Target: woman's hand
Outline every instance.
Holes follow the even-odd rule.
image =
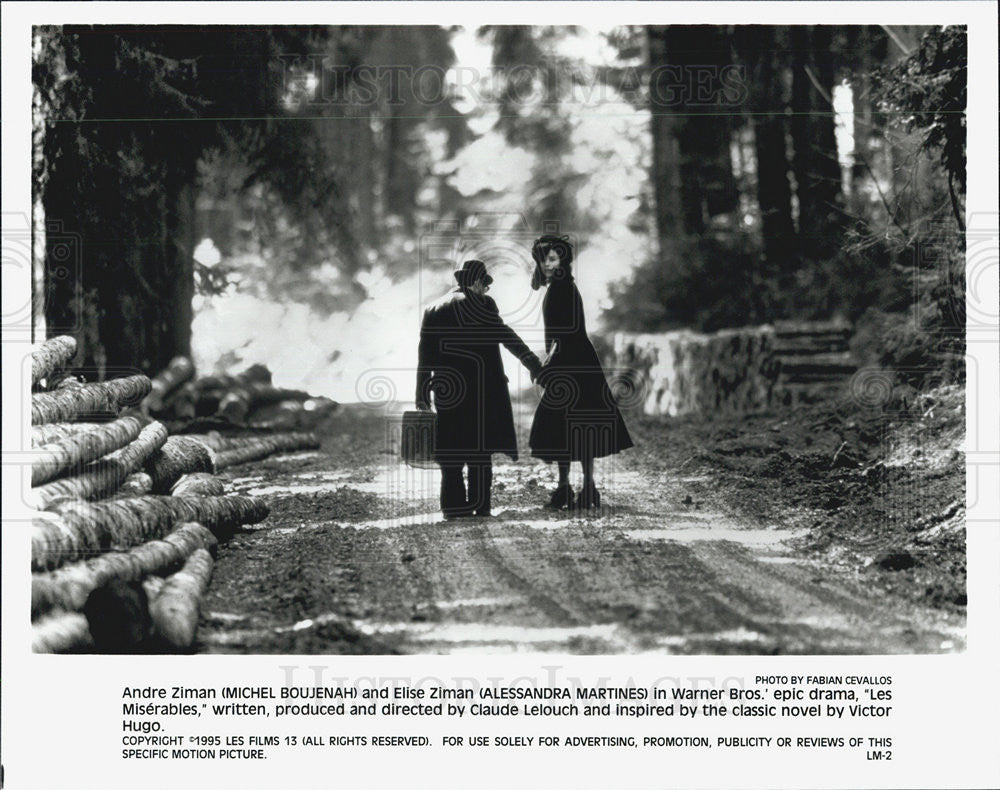
[[[532,383],[536,382],[538,376],[543,366],[543,364],[539,358],[534,354],[529,352],[528,357],[524,360],[524,364],[528,367],[530,378]]]

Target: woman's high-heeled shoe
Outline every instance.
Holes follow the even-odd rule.
[[[552,494],[549,502],[547,506],[552,509],[572,508],[574,505],[574,493],[572,487],[568,484],[557,487]]]
[[[600,495],[596,487],[593,483],[589,483],[582,488],[578,500],[578,506],[582,509],[596,508],[600,506]]]

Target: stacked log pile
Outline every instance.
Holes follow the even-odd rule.
[[[77,348],[72,338],[57,337],[45,342],[32,357],[32,465],[29,501],[35,509],[31,527],[32,641],[35,652],[150,652],[191,650],[196,638],[200,600],[209,584],[217,547],[241,527],[267,518],[269,508],[261,498],[227,494],[224,480],[215,475],[219,468],[290,450],[319,447],[315,437],[306,433],[259,433],[253,437],[170,435],[165,424],[153,418],[196,381],[190,361],[177,357],[154,379],[139,375],[98,383],[83,383],[64,372]],[[286,400],[256,386],[264,383],[241,380],[238,387],[256,398]],[[250,375],[263,378],[259,368]]]
[[[754,327],[707,334],[679,331],[656,334],[616,333],[609,368],[615,371],[614,389],[622,405],[638,407],[646,414],[673,416],[696,413],[748,412],[830,394],[847,383],[856,366],[847,348],[849,329],[840,324],[820,323]]]
[[[679,331],[656,335],[634,335],[621,333],[615,336],[614,355],[611,366],[628,385],[615,388],[623,405],[640,406],[646,414],[675,416],[689,413],[725,410],[742,411],[762,408],[771,402],[776,375],[772,351],[773,339],[769,327],[744,330],[730,330],[708,335]]]
[[[117,414],[125,407],[139,403],[150,392],[151,382],[146,376],[136,375],[105,382],[59,387],[49,392],[39,392],[33,395],[31,413],[32,425],[75,420],[102,418]]]
[[[308,392],[274,386],[270,370],[261,365],[253,365],[240,374],[195,377],[190,360],[177,357],[153,383],[152,392],[146,403],[147,413],[172,425],[186,424],[198,418],[208,418],[234,426],[280,430],[292,430],[303,427],[312,418],[332,413],[339,404],[327,398],[313,397]]]
[[[116,450],[87,464],[69,464],[56,471],[70,474],[32,488],[29,497],[29,504],[40,511],[63,499],[98,499],[113,493],[134,473],[138,472],[143,465],[167,440],[167,431],[161,423],[153,422],[143,428],[135,439]],[[53,449],[63,445],[49,444],[38,449],[43,455],[43,462],[53,459]],[[79,445],[91,434],[81,434],[70,439],[76,439]],[[46,471],[52,471],[52,466],[47,464]],[[37,466],[33,463],[33,477]]]
[[[149,413],[156,413],[164,411],[166,398],[177,390],[194,376],[194,366],[187,357],[179,356],[171,360],[165,369],[158,374],[152,381],[150,394],[143,404],[145,410]]]

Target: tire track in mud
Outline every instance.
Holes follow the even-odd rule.
[[[882,653],[937,652],[962,644],[964,630],[951,617],[909,605],[873,599],[858,579],[799,562],[772,564],[748,559],[740,547],[724,543],[702,542],[694,549],[700,560],[733,578],[752,585],[764,596],[780,605],[780,617],[760,618],[759,614],[748,612],[749,616],[758,618],[759,631],[769,634],[776,650],[785,653]]]
[[[573,626],[585,621],[579,612],[567,607],[566,603],[559,601],[539,578],[539,574],[529,567],[532,556],[503,550],[501,546],[513,544],[498,543],[486,527],[477,530],[482,538],[476,543],[480,553],[506,581],[509,586],[523,596],[527,604],[545,616],[551,626]]]
[[[267,464],[227,469],[235,491],[257,490],[272,502],[272,515],[259,529],[239,535],[221,548],[199,636],[204,652],[389,653],[548,651],[582,653],[867,653],[934,652],[962,647],[964,620],[951,615],[873,597],[855,572],[810,560],[795,551],[796,531],[747,527],[724,513],[704,510],[690,497],[688,481],[712,482],[703,476],[687,478],[623,460],[597,465],[606,506],[590,514],[548,511],[541,506],[554,479],[552,469],[530,460],[496,464],[495,518],[443,522],[437,512],[437,472],[411,471],[377,449],[386,432],[376,414],[344,419],[322,452],[267,460]]]

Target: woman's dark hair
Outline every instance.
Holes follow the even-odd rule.
[[[571,277],[572,273],[573,250],[569,240],[569,236],[563,236],[545,235],[535,240],[532,249],[532,256],[535,262],[535,267],[533,275],[531,285],[534,290],[538,289],[547,281],[541,266],[542,262],[552,249],[556,251],[560,260],[560,269],[554,274],[552,278]]]

